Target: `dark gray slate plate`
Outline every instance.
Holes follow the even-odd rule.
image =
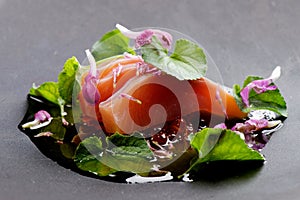
[[[0,0],[0,111],[0,200],[25,199],[35,200],[44,199],[131,199],[240,199],[300,199],[300,150],[299,93],[297,88],[300,84],[300,50],[299,1],[228,1],[170,1],[143,1],[103,1],[93,0],[89,1],[31,0]],[[26,95],[33,81],[38,84],[47,81],[55,80],[65,60],[74,55],[80,60],[84,60],[84,50],[89,47],[104,33],[112,29],[117,22],[132,28],[147,26],[165,27],[177,30],[191,36],[206,48],[218,66],[226,86],[242,82],[247,74],[267,76],[277,64],[282,66],[283,75],[277,83],[286,99],[289,107],[289,117],[285,122],[285,126],[274,135],[263,152],[268,161],[258,172],[236,176],[216,181],[202,181],[194,183],[185,183],[177,182],[128,185],[108,182],[83,176],[64,168],[43,155],[27,137],[17,129],[17,125],[21,120],[27,108]]]

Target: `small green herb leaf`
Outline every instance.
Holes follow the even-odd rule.
[[[180,39],[176,41],[174,52],[169,56],[167,50],[163,48],[159,40],[153,35],[151,44],[145,45],[141,48],[143,59],[147,62],[155,66],[166,73],[176,77],[180,80],[192,80],[200,78],[204,76],[206,72],[207,68],[206,61],[206,57],[202,49],[196,44],[188,40],[184,39]]]
[[[29,94],[35,96],[42,97],[50,102],[51,102],[59,106],[61,113],[61,117],[65,116],[64,108],[65,104],[67,104],[71,105],[73,92],[74,84],[79,84],[75,80],[77,69],[78,69],[80,64],[79,63],[75,57],[71,57],[73,58],[68,59],[64,65],[63,69],[60,73],[58,77],[58,82],[45,82],[39,86],[37,86],[33,85],[33,86],[30,90]]]
[[[149,172],[153,166],[149,161],[153,159],[153,155],[146,142],[140,133],[136,133],[130,136],[126,136],[116,133],[114,135],[110,136],[107,140],[109,152],[106,156],[107,160],[105,161],[111,164],[109,165],[112,166],[119,171],[124,171],[138,173],[142,173]]]
[[[37,87],[38,86],[33,85],[31,89],[30,90],[29,94],[32,95],[42,97],[47,100],[55,104],[59,105],[59,104],[58,100],[60,96],[59,91],[58,84],[55,82],[44,82],[44,83]]]
[[[94,173],[100,176],[105,176],[114,172],[121,171],[126,172],[141,173],[145,173],[151,171],[153,164],[149,162],[153,155],[146,142],[144,138],[142,138],[140,134],[135,134],[131,136],[125,136],[117,133],[107,138],[107,148],[103,151],[102,144],[100,139],[94,136],[86,139],[81,142],[76,151],[75,155],[74,160],[76,164],[80,169]]]
[[[258,110],[263,109],[270,110],[277,113],[282,116],[287,117],[287,108],[286,103],[283,96],[281,94],[279,90],[280,89],[273,90],[269,90],[260,94],[258,94],[254,91],[252,90],[249,95],[249,99],[250,105],[249,107],[246,107],[242,101],[242,97],[241,97],[240,93],[242,90],[244,88],[250,83],[255,80],[259,80],[263,79],[262,77],[250,76],[248,76],[245,80],[242,88],[238,85],[237,84],[233,86],[233,90],[235,98],[240,108],[243,112],[249,112],[253,110]]]
[[[71,57],[73,58],[68,59],[64,65],[64,67],[62,71],[60,73],[58,77],[58,83],[59,93],[62,98],[65,102],[67,104],[72,104],[72,97],[74,85],[75,83],[76,85],[75,78],[77,70],[80,65],[78,61],[75,57]]]
[[[53,118],[50,124],[41,129],[41,132],[50,132],[54,134],[52,135],[51,136],[51,137],[57,140],[63,140],[66,132],[66,128],[62,125],[62,121],[61,117],[56,117],[58,118]]]
[[[118,29],[116,29],[107,33],[98,41],[92,46],[92,50],[91,51],[96,61],[97,61],[110,57],[117,55],[123,54],[124,52],[128,52],[132,54],[136,54],[135,53],[133,49],[129,47],[129,38],[128,38],[121,33]]]
[[[75,152],[74,161],[79,169],[93,173],[98,175],[99,176],[106,176],[115,172],[117,171],[113,169],[104,164],[100,161],[102,159],[101,154],[103,153],[102,144],[101,140],[97,137],[93,136],[82,141],[77,148]]]
[[[263,161],[264,157],[258,152],[248,147],[246,143],[242,140],[238,134],[230,130],[219,129],[213,128],[207,128],[195,134],[191,141],[191,145],[198,153],[198,158],[194,160],[190,168],[186,173],[192,171],[197,171],[201,166],[201,164],[209,162],[230,160],[235,161],[245,161],[252,160]]]
[[[125,154],[130,155],[137,156],[145,158],[150,158],[153,156],[152,152],[149,148],[146,141],[140,133],[135,133],[130,136],[123,135],[118,133],[116,133],[109,137],[108,138],[108,144],[110,148],[111,146],[114,151],[115,149],[115,153]]]

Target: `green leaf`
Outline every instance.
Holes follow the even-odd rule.
[[[180,39],[176,41],[174,52],[169,56],[167,50],[163,48],[159,40],[154,36],[151,43],[142,47],[141,50],[143,58],[146,62],[151,64],[170,75],[174,76],[180,80],[192,80],[200,78],[204,76],[206,72],[207,68],[206,61],[206,57],[202,49],[196,44],[188,40],[184,39]]]
[[[63,140],[66,132],[66,128],[63,126],[61,117],[56,117],[58,118],[53,118],[50,124],[46,126],[41,129],[41,132],[50,132],[54,134],[51,137],[57,140]]]
[[[94,136],[86,139],[81,142],[77,149],[75,153],[74,160],[77,166],[82,170],[91,172],[100,176],[105,176],[118,171],[138,173],[145,173],[150,172],[153,165],[150,161],[154,157],[146,142],[142,135],[138,134],[137,133],[131,136],[125,136],[117,133],[107,138],[107,146],[105,150],[102,147],[102,143],[100,139]]]
[[[63,156],[69,159],[73,159],[75,153],[75,149],[74,145],[73,145],[70,143],[64,143],[59,146],[60,148],[60,150]]]
[[[81,142],[77,148],[75,152],[74,161],[79,169],[90,172],[99,176],[106,176],[115,172],[117,171],[113,169],[104,164],[100,160],[102,159],[101,155],[103,154],[102,144],[101,140],[98,137],[94,136],[86,139]]]
[[[60,106],[61,108],[63,107],[65,103],[70,104],[72,103],[72,96],[73,92],[74,84],[76,84],[75,78],[77,70],[79,66],[79,63],[75,57],[71,57],[73,58],[68,59],[64,65],[63,69],[60,73],[58,77],[58,82],[45,82],[39,86],[38,87],[34,85],[33,86],[30,90],[29,94],[36,96],[42,97],[51,102],[55,104]]]
[[[154,165],[149,161],[153,159],[153,155],[146,142],[142,135],[138,133],[132,134],[134,135],[128,136],[122,135],[118,133],[113,134],[115,135],[110,136],[107,140],[109,152],[105,157],[108,164],[109,162],[109,166],[114,166],[113,168],[119,171],[124,171],[138,173],[145,173],[150,172]]]
[[[65,104],[67,104],[71,105],[72,103],[73,89],[79,87],[77,81],[75,81],[76,79],[76,74],[78,69],[80,65],[78,61],[75,57],[72,57],[65,62],[63,70],[60,73],[58,77],[58,82],[45,82],[39,86],[38,87],[34,85],[33,86],[30,90],[29,94],[35,96],[42,97],[50,102],[51,102],[59,106],[60,110],[61,116],[64,117],[66,113],[65,114],[64,107],[65,109]]]
[[[80,65],[78,61],[75,57],[72,57],[65,62],[63,70],[60,73],[58,77],[58,83],[59,93],[61,97],[66,103],[67,104],[72,104],[72,99],[74,84],[76,84],[75,80],[76,72]]]
[[[264,157],[258,152],[248,147],[246,143],[242,140],[238,134],[230,130],[219,129],[213,128],[207,128],[195,134],[191,141],[191,145],[198,153],[198,158],[196,158],[189,169],[186,173],[193,171],[198,171],[201,167],[201,165],[208,162],[219,161],[226,161],[224,160],[233,161],[247,161],[252,160],[263,161]]]
[[[47,100],[55,104],[59,105],[58,98],[59,100],[60,95],[58,85],[56,82],[44,82],[44,83],[37,87],[38,86],[33,85],[31,89],[30,90],[29,94],[32,95],[42,97]]]
[[[248,76],[245,80],[243,84],[243,88],[242,88],[238,85],[234,85],[233,88],[234,95],[238,105],[243,112],[249,112],[253,110],[258,110],[263,109],[270,110],[277,113],[282,116],[287,117],[287,108],[286,103],[284,98],[281,94],[279,90],[280,89],[266,91],[266,92],[259,94],[252,90],[249,94],[249,99],[250,107],[246,107],[243,102],[240,93],[244,87],[245,87],[250,83],[255,80],[259,80],[264,78],[261,77],[253,76]]]
[[[198,154],[199,154],[199,158],[203,158],[208,155],[217,144],[219,140],[222,133],[222,129],[205,129],[200,132],[196,133],[193,137],[191,141],[191,147],[197,150]]]
[[[143,136],[139,133],[134,133],[133,135],[129,136],[124,135],[117,133],[116,133],[109,137],[108,138],[108,143],[109,147],[115,151],[115,153],[125,154],[142,157],[145,158],[152,158],[153,155],[151,150],[150,150],[146,141]]]
[[[125,52],[132,53],[130,54],[135,54],[134,50],[133,49],[129,47],[129,38],[128,38],[121,33],[118,29],[116,29],[107,33],[98,41],[92,46],[92,50],[91,51],[96,61],[102,60],[102,59],[122,54]]]

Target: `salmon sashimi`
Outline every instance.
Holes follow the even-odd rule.
[[[211,113],[220,117],[231,119],[240,119],[246,116],[238,107],[233,97],[221,88],[215,83],[205,78],[193,81],[180,81],[174,77],[168,75],[154,76],[150,74],[139,77],[134,77],[121,89],[105,101],[99,104],[99,108],[102,118],[104,126],[107,132],[112,133],[117,132],[129,134],[135,131],[142,131],[159,124],[179,118],[197,112]],[[216,93],[218,89],[222,102],[216,98]],[[127,94],[127,98],[121,95]]]
[[[140,69],[141,60],[136,56],[129,58],[122,57],[116,60],[97,66],[99,79],[97,82],[97,88],[100,94],[100,102],[95,105],[88,104],[79,93],[79,100],[84,115],[95,118],[104,125],[106,133],[113,133],[117,132],[121,133],[130,134],[136,131],[142,131],[159,124],[163,124],[164,122],[174,120],[193,113],[199,113],[203,112],[229,119],[240,119],[246,116],[239,108],[233,96],[226,92],[221,86],[206,78],[201,78],[197,80],[181,81],[174,77],[163,73],[159,74],[160,71],[154,67],[145,63]]]
[[[125,84],[125,80],[129,80],[136,75],[136,64],[142,61],[137,55],[134,59],[129,59],[124,56],[117,56],[105,60],[97,64],[97,72],[98,74],[97,87],[100,94],[100,102],[104,101],[111,96],[111,95]],[[99,113],[99,109],[98,105],[93,105],[85,101],[81,91],[78,96],[81,108],[84,115],[88,117],[100,120],[101,116]],[[87,75],[86,71],[81,78],[81,85],[84,85],[84,80]],[[118,81],[118,84],[115,83]]]

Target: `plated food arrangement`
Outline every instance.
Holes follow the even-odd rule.
[[[58,76],[57,82],[45,82],[38,86],[34,84],[28,94],[29,106],[24,118],[19,125],[20,130],[26,133],[44,154],[61,164],[83,174],[107,180],[132,183],[163,181],[192,181],[208,175],[205,170],[212,169],[209,173],[214,176],[216,166],[223,169],[222,173],[227,173],[224,166],[231,165],[230,169],[237,169],[231,166],[254,167],[264,164],[265,158],[261,152],[274,132],[280,128],[287,116],[287,107],[284,99],[275,83],[281,74],[281,67],[276,67],[269,77],[248,76],[242,85],[235,84],[231,89],[205,76],[209,66],[206,53],[197,43],[183,37],[175,40],[168,31],[151,28],[139,31],[132,31],[118,24],[115,29],[107,33],[89,49],[85,50],[87,61],[83,65],[74,57],[67,60]]]

